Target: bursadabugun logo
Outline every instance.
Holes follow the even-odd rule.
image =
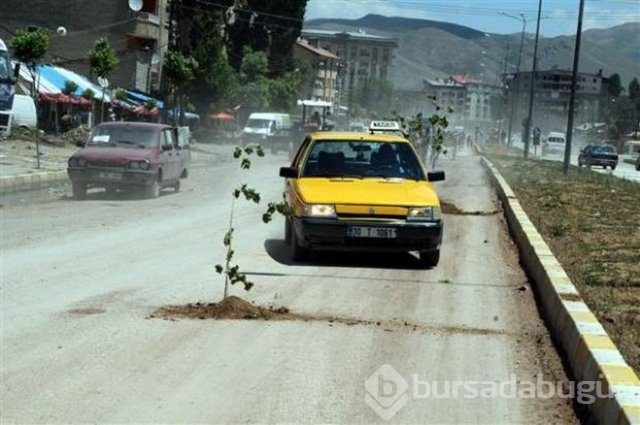
[[[391,366],[385,363],[369,377],[365,382],[365,402],[384,420],[389,420],[407,403],[408,399],[406,392],[408,388],[408,382]]]

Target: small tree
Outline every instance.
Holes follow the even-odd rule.
[[[170,85],[170,92],[173,92],[174,120],[175,122],[175,106],[179,103],[181,104],[179,122],[182,123],[184,119],[184,102],[179,102],[183,91],[185,84],[194,78],[194,72],[197,68],[198,64],[194,59],[183,54],[177,51],[168,51],[165,57],[163,68],[163,72]]]
[[[34,31],[28,30],[18,29],[11,43],[15,58],[26,65],[32,78],[30,89],[36,108],[36,117],[38,117],[39,105],[37,81],[37,68],[40,62],[47,52],[49,48],[50,42],[48,31],[42,27]],[[36,118],[36,130],[35,134],[36,148],[36,168],[40,168],[39,131],[39,120]]]
[[[66,80],[65,83],[64,87],[61,92],[67,95],[74,95],[78,88],[78,85],[74,82],[70,80]]]
[[[115,51],[105,37],[101,37],[95,42],[93,47],[88,54],[89,58],[91,73],[99,78],[106,79],[111,72],[115,69],[119,62],[119,60]],[[102,87],[102,94],[101,121],[103,121],[104,115],[104,99],[106,87]]]

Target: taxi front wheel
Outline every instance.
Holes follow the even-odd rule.
[[[423,267],[432,268],[436,267],[438,265],[440,256],[440,250],[435,250],[433,251],[420,251],[420,262]]]
[[[291,256],[293,261],[302,261],[306,260],[309,256],[309,249],[300,245],[298,242],[298,238],[296,234],[294,229],[292,227],[291,235],[290,248]]]

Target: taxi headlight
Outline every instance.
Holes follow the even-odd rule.
[[[334,205],[322,204],[310,204],[306,206],[305,215],[309,217],[320,217],[327,218],[336,217],[336,213]]]
[[[441,221],[441,211],[440,207],[431,207],[425,207],[409,208],[407,214],[407,221]]]

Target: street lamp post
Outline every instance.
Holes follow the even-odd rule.
[[[521,20],[523,24],[522,29],[516,68],[516,77],[517,79],[516,83],[515,92],[512,97],[510,114],[509,119],[507,143],[510,148],[512,145],[512,133],[514,113],[516,112],[519,95],[520,85],[520,76],[519,74],[520,70],[523,47],[524,38],[526,25],[526,19],[523,13],[520,13],[520,17],[514,16],[516,15],[511,15],[505,12],[501,12],[502,15],[509,17],[514,19]]]

